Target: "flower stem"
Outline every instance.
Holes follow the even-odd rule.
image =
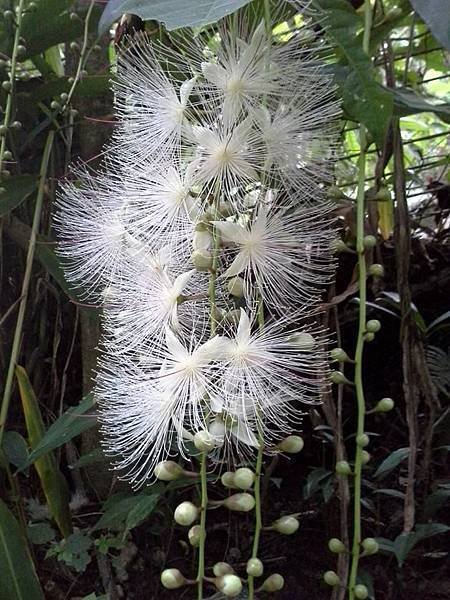
[[[361,150],[359,159],[358,170],[357,210],[356,219],[357,238],[356,245],[358,260],[359,308],[359,317],[358,334],[355,355],[355,387],[357,406],[357,437],[365,432],[365,404],[363,384],[363,361],[364,338],[366,327],[366,263],[364,241],[365,203],[366,146],[367,142],[365,126],[361,124],[359,129]],[[355,453],[354,474],[354,508],[353,513],[354,521],[352,551],[352,560],[349,581],[349,600],[354,600],[354,591],[357,579],[360,555],[361,533],[361,493],[362,471],[362,446],[357,444]],[[372,12],[370,0],[365,0],[365,24],[363,40],[363,50],[367,53],[369,48],[370,34],[372,19]]]
[[[206,513],[208,501],[207,486],[207,453],[203,452],[201,456],[200,474],[201,482],[201,496],[200,529],[200,538],[198,556],[198,570],[197,574],[198,594],[197,596],[198,600],[203,600],[203,585],[205,574],[205,551],[206,529]]]
[[[259,445],[256,464],[254,490],[255,506],[255,527],[251,558],[258,558],[260,536],[262,528],[262,517],[261,494],[261,477],[263,454],[263,440],[260,432],[258,436]],[[254,577],[250,575],[248,577],[248,600],[254,600]]]

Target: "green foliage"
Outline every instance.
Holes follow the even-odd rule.
[[[82,532],[75,532],[62,541],[51,546],[46,555],[48,557],[56,556],[57,560],[63,562],[69,567],[73,568],[76,572],[80,573],[84,572],[88,564],[91,562],[92,558],[89,552],[93,544],[92,538],[88,535]]]
[[[3,180],[0,189],[0,217],[3,217],[13,210],[20,206],[37,188],[37,180],[35,176],[31,175],[17,175]]]
[[[423,19],[428,26],[435,37],[444,47],[450,50],[450,15],[449,6],[447,0],[411,0],[411,3],[415,10]]]

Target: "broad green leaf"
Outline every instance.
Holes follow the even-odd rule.
[[[44,494],[46,498],[50,513],[55,520],[63,536],[66,537],[72,533],[71,515],[69,505],[69,492],[66,480],[57,466],[55,458],[50,452],[34,461],[34,465],[39,477]],[[45,429],[40,410],[39,405],[28,377],[22,366],[16,366],[16,374],[30,445],[33,450],[40,443],[45,433]]]
[[[394,90],[394,111],[396,115],[403,117],[412,114],[416,114],[424,112],[432,112],[441,118],[445,122],[450,123],[450,104],[446,103],[437,103],[433,98],[426,96],[422,96],[411,90],[401,88]]]
[[[43,521],[45,522],[32,523],[28,525],[27,530],[28,537],[30,541],[34,544],[39,545],[46,544],[54,540],[56,536],[56,532],[47,521]]]
[[[112,23],[120,18],[125,13],[135,14],[144,20],[155,20],[164,24],[169,31],[183,27],[200,26],[210,24],[235,11],[247,4],[251,0],[189,0],[189,3],[185,0],[109,0],[99,22],[99,32],[103,33]]]
[[[131,522],[140,515],[142,510],[152,506],[152,503],[157,501],[159,494],[146,495],[141,493],[133,496],[124,496],[119,494],[108,499],[104,506],[105,512],[94,526],[93,531],[110,527],[117,528],[128,521],[129,516],[136,509],[135,517],[131,517]],[[149,497],[153,500],[148,501]],[[155,504],[151,510],[157,505]]]
[[[96,448],[90,452],[83,455],[77,460],[73,463],[69,465],[70,470],[71,469],[79,468],[83,467],[98,463],[103,463],[108,460],[101,448]]]
[[[450,526],[439,523],[431,523],[427,524],[420,524],[416,526],[415,531],[400,534],[394,541],[394,550],[399,566],[402,566],[411,551],[416,545],[419,542],[424,539],[440,534],[445,533],[450,530]]]
[[[89,75],[82,79],[76,86],[74,92],[74,98],[96,98],[110,93],[110,82],[111,78],[107,75]],[[60,94],[69,92],[71,85],[66,77],[61,77],[42,84],[32,90],[27,96],[29,101],[35,103],[49,99],[60,95]]]
[[[441,488],[431,494],[426,498],[424,506],[424,518],[429,519],[433,517],[436,513],[439,510],[449,502],[450,502],[450,489]]]
[[[9,462],[20,470],[26,468],[29,454],[27,444],[24,438],[16,431],[8,431],[4,434],[2,447],[5,455]]]
[[[60,47],[57,43],[57,45],[53,46],[45,51],[44,56],[45,61],[51,68],[54,73],[59,77],[64,77],[64,65],[61,54]]]
[[[19,206],[36,190],[38,181],[36,175],[18,175],[7,179],[3,178],[0,189],[0,217],[4,216]]]
[[[411,3],[414,9],[420,16],[428,26],[436,39],[446,48],[450,50],[450,6],[448,0],[411,0]]]
[[[427,333],[430,334],[432,330],[434,330],[437,326],[450,319],[450,311],[446,311],[430,323],[427,328]]]
[[[0,600],[45,600],[34,566],[28,547],[16,520],[4,502],[0,498],[0,567],[1,571],[0,590]]]
[[[143,522],[153,512],[157,505],[159,498],[159,494],[154,494],[152,495],[142,497],[131,509],[126,519],[124,537],[129,531]]]
[[[34,447],[29,457],[27,465],[31,464],[47,453],[61,446],[70,440],[87,430],[93,427],[97,422],[95,415],[89,415],[85,414],[94,406],[94,400],[92,394],[88,394],[78,406],[70,408],[53,423],[42,436],[38,443]]]
[[[379,466],[374,475],[376,478],[380,478],[390,472],[394,469],[404,460],[408,457],[410,449],[408,447],[404,448],[400,448],[392,452]]]

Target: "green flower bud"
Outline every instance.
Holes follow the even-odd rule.
[[[254,509],[255,505],[255,499],[251,494],[243,492],[245,493],[238,493],[230,496],[223,501],[223,505],[230,510],[234,511],[243,512],[248,512]]]
[[[71,85],[75,82],[75,78],[73,77],[69,77],[68,80],[68,84]]]
[[[364,338],[365,341],[368,342],[372,342],[375,338],[375,334],[371,332],[367,332],[369,333],[365,333]]]
[[[275,592],[281,590],[284,586],[284,579],[281,575],[276,573],[269,576],[263,583],[260,589],[265,592]]]
[[[351,362],[350,359],[345,351],[341,348],[335,348],[330,351],[330,355],[331,359],[340,362]]]
[[[12,88],[12,85],[10,81],[3,81],[2,84],[2,89],[7,92],[10,92]]]
[[[337,239],[332,242],[332,250],[337,253],[350,252],[351,250],[345,243],[342,239]]]
[[[234,598],[238,596],[242,591],[242,583],[240,579],[237,575],[233,574],[226,574],[216,580],[216,587],[221,591],[223,595],[230,598]]]
[[[375,247],[377,242],[376,237],[372,235],[366,235],[363,240],[364,249],[365,248],[367,249]]]
[[[358,435],[356,438],[356,444],[361,447],[366,447],[370,442],[369,436],[366,434],[365,433]]]
[[[74,41],[72,41],[69,46],[72,51],[76,51],[80,50],[80,47],[78,43]]]
[[[331,382],[337,385],[343,384],[350,383],[349,381],[341,371],[335,371],[331,372],[329,377]]]
[[[372,333],[377,333],[381,328],[381,324],[379,320],[374,319],[370,320],[366,323],[366,331]]]
[[[297,518],[291,515],[287,515],[289,516],[284,516],[275,521],[272,525],[273,529],[278,532],[285,535],[290,535],[294,533],[298,530],[300,524]]]
[[[16,120],[17,121],[13,121],[13,123],[11,125],[12,128],[16,130],[20,130],[22,127],[22,123],[20,121]]]
[[[55,111],[60,109],[61,107],[61,105],[56,101],[52,101],[50,105],[50,108]]]
[[[174,515],[174,519],[177,524],[184,526],[189,526],[193,524],[197,519],[199,515],[199,510],[192,502],[186,501],[180,504],[175,510]]]
[[[10,171],[5,169],[4,169],[2,173],[4,179],[5,178],[9,178],[11,175]]]
[[[195,525],[189,529],[188,533],[188,537],[190,545],[194,547],[198,547],[200,543],[200,537],[201,529],[199,525]]]
[[[195,250],[191,256],[191,260],[195,267],[197,271],[209,271],[212,267],[213,261],[213,257],[209,252],[205,251]]]
[[[355,586],[354,591],[355,598],[359,600],[365,600],[368,598],[369,594],[368,590],[366,586],[361,584],[359,584]]]
[[[17,50],[17,55],[18,57],[22,57],[26,55],[27,50],[25,46],[23,45],[18,45]]]
[[[393,399],[389,398],[384,398],[379,401],[375,407],[375,411],[378,412],[387,412],[391,411],[394,407],[394,403]]]
[[[248,560],[246,567],[246,571],[248,575],[254,577],[261,577],[264,571],[264,567],[263,564],[261,560],[257,558],[252,558]]]
[[[36,2],[30,2],[28,5],[28,10],[32,11],[36,10],[37,6]]]
[[[291,344],[296,346],[299,350],[304,351],[309,351],[313,350],[316,346],[316,341],[314,337],[310,334],[306,332],[295,332],[288,337],[288,342]]]
[[[384,266],[378,263],[375,263],[370,266],[368,270],[368,274],[375,277],[383,277],[384,275]]]
[[[237,276],[228,280],[227,284],[227,288],[230,294],[235,297],[239,298],[243,297],[244,293],[244,281],[241,277]]]
[[[340,582],[340,578],[339,577],[335,571],[330,570],[330,571],[325,572],[323,578],[326,584],[327,584],[333,587],[338,586]]]
[[[342,541],[340,539],[336,538],[331,538],[328,543],[328,547],[329,549],[332,553],[341,554],[345,552],[346,552],[346,548]]]
[[[172,481],[176,480],[182,476],[184,472],[183,468],[174,461],[164,461],[157,464],[154,471],[154,474],[156,478],[162,481]]]
[[[350,466],[348,462],[346,461],[338,461],[336,464],[335,470],[338,475],[342,475],[347,476],[352,474],[352,471]]]
[[[79,19],[79,17],[76,12],[71,12],[70,15],[70,20],[75,21]]]
[[[203,430],[195,433],[193,442],[195,446],[199,451],[203,453],[207,453],[211,451],[214,447],[214,440],[211,434],[207,431]]]
[[[178,569],[165,569],[161,574],[160,578],[163,586],[167,589],[176,589],[181,587],[186,584],[186,580]]]
[[[282,451],[290,454],[294,454],[300,452],[304,446],[304,442],[302,437],[297,435],[289,435],[276,446]]]
[[[220,577],[227,574],[233,574],[234,572],[233,568],[228,563],[224,562],[217,562],[213,567],[213,572],[216,577]]]
[[[235,487],[234,482],[234,473],[229,471],[222,474],[221,479],[222,485],[224,485],[224,487],[231,488]]]
[[[8,130],[8,127],[6,125],[2,124],[1,126],[0,124],[0,136],[5,136]]]
[[[362,450],[361,455],[361,461],[363,465],[367,465],[371,458],[371,457],[370,453],[365,450]]]
[[[60,98],[63,103],[67,102],[67,101],[69,97],[67,93],[62,93],[61,95],[60,93]]]
[[[234,479],[234,486],[240,489],[246,490],[251,488],[253,486],[255,479],[255,473],[251,469],[243,467],[245,468],[240,468],[235,471],[233,481]]]
[[[6,150],[3,156],[4,160],[8,161],[12,159],[12,153],[8,150]]]
[[[5,20],[13,20],[14,18],[14,12],[10,10],[6,10],[3,12],[3,16]]]
[[[364,550],[367,555],[371,555],[377,553],[379,549],[379,545],[377,541],[373,538],[365,538],[362,542],[362,546]]]

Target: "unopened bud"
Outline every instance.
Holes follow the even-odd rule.
[[[243,467],[236,470],[234,474],[233,480],[234,482],[234,486],[240,489],[246,490],[252,487],[255,480],[255,473],[251,469]]]
[[[351,250],[342,239],[337,239],[332,242],[332,251],[336,252],[337,253],[352,252]]]
[[[367,555],[371,555],[377,553],[379,549],[379,545],[377,541],[373,538],[365,538],[362,542],[362,546],[364,550]]]
[[[330,374],[330,381],[335,384],[339,385],[344,384],[349,384],[350,382],[341,371],[332,371]]]
[[[371,457],[370,453],[365,450],[362,450],[361,455],[361,461],[363,465],[364,465],[368,464],[371,458]]]
[[[367,332],[376,333],[381,330],[381,325],[380,321],[376,319],[371,319],[373,320],[369,320],[366,324],[366,330]]]
[[[281,575],[276,573],[269,576],[263,583],[260,589],[265,592],[275,592],[281,590],[284,586],[284,579]]]
[[[323,578],[326,584],[327,584],[333,587],[338,586],[340,582],[340,579],[336,572],[331,570],[326,572],[325,571]]]
[[[163,586],[167,589],[176,589],[181,587],[186,584],[186,580],[178,569],[165,569],[161,574],[160,578]]]
[[[282,534],[286,535],[290,535],[294,533],[298,530],[300,524],[297,518],[293,516],[289,515],[280,518],[272,524],[272,529]]]
[[[384,398],[379,401],[375,407],[375,411],[378,412],[387,412],[391,411],[394,407],[394,403],[393,399],[389,398]]]
[[[228,563],[224,562],[217,562],[213,567],[213,572],[216,577],[219,577],[228,574],[233,574],[234,572],[233,568]]]
[[[184,526],[189,526],[193,524],[197,519],[199,514],[199,510],[192,502],[186,501],[180,504],[175,510],[174,515],[174,519],[177,524]]]
[[[378,263],[374,263],[369,267],[368,271],[369,275],[376,277],[383,277],[384,275],[384,266]]]
[[[188,536],[189,541],[190,545],[194,547],[198,547],[200,543],[200,541],[201,529],[199,525],[195,525],[189,529]]]
[[[212,244],[212,237],[209,231],[206,228],[205,230],[195,231],[192,244],[195,251],[199,251],[208,254]]]
[[[191,258],[192,262],[195,267],[197,271],[209,271],[212,267],[213,260],[212,256],[209,252],[205,251],[196,250],[192,253]]]
[[[338,475],[349,476],[352,472],[351,467],[347,461],[338,461],[336,464],[335,470]]]
[[[346,551],[346,547],[345,546],[341,540],[337,538],[331,538],[328,543],[328,547],[330,551],[337,554],[341,554],[345,552]]]
[[[177,479],[183,475],[184,471],[182,467],[173,461],[164,461],[157,464],[154,471],[155,477],[160,480],[165,481],[173,481]]]
[[[282,451],[290,454],[294,454],[300,452],[304,446],[304,442],[302,437],[297,435],[289,435],[276,446]]]
[[[226,472],[221,475],[221,482],[224,487],[231,488],[235,487],[234,484],[234,473],[229,471]]]
[[[254,497],[250,494],[245,492],[231,495],[223,501],[223,505],[229,509],[229,510],[241,512],[248,512],[254,509],[255,505],[255,501]]]
[[[264,567],[263,564],[261,560],[257,558],[252,558],[248,560],[246,567],[246,571],[248,575],[254,577],[261,577],[264,571]]]
[[[244,295],[244,281],[241,277],[237,276],[228,280],[227,284],[227,288],[230,294],[235,297],[240,298]]]
[[[371,342],[375,339],[375,334],[371,332],[368,332],[364,334],[364,339],[365,341],[370,343]]]
[[[334,360],[340,362],[351,362],[350,359],[345,351],[341,348],[335,348],[330,351],[330,357]]]
[[[210,452],[214,447],[214,440],[212,435],[207,431],[203,430],[195,433],[193,442],[195,446],[200,452],[205,453]]]
[[[316,346],[316,341],[314,337],[310,334],[306,332],[295,332],[289,336],[288,340],[290,344],[294,345],[300,350],[305,351],[309,351],[313,350]]]
[[[367,434],[363,433],[356,436],[356,444],[361,447],[363,448],[367,446],[370,442],[369,436]]]
[[[365,600],[368,598],[369,594],[368,590],[366,586],[361,584],[359,584],[355,586],[354,591],[355,598],[359,600]]]
[[[363,240],[364,249],[365,248],[367,249],[375,247],[377,242],[376,237],[372,235],[366,235]]]
[[[216,580],[216,586],[224,596],[231,598],[237,597],[242,591],[242,583],[240,579],[237,575],[233,574],[226,574]]]

